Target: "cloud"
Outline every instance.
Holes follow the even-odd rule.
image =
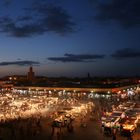
[[[0,66],[5,66],[12,65],[25,66],[35,65],[39,65],[40,63],[35,61],[31,61],[25,60],[27,61],[14,61],[8,62],[10,61],[6,62],[0,62]]]
[[[125,28],[133,27],[138,26],[140,26],[140,0],[110,0],[112,1],[107,1],[103,3],[99,2],[101,3],[99,4],[97,9],[98,13],[96,17],[96,19],[102,22],[103,21],[115,22],[116,23],[120,25]]]
[[[3,0],[5,6],[9,6],[12,2],[14,0]]]
[[[71,16],[67,13],[67,11],[60,6],[58,6],[54,4],[50,4],[46,2],[44,3],[40,2],[37,4],[32,5],[30,8],[25,8],[24,10],[24,14],[20,15],[16,16],[18,17],[13,17],[9,16],[9,17],[6,16],[0,17],[0,31],[5,33],[9,35],[9,36],[20,37],[26,37],[38,35],[50,32],[53,32],[61,35],[65,35],[71,33],[75,31],[75,24],[72,20]]]
[[[111,57],[119,59],[133,58],[140,58],[140,50],[135,49],[131,48],[126,48],[118,50],[111,55]]]
[[[46,5],[48,4],[44,5],[45,4],[41,5],[40,5],[34,8],[34,11],[38,12],[37,13],[41,18],[40,17],[41,24],[47,31],[51,31],[62,34],[69,33],[74,31],[74,28],[73,28],[75,25],[73,21],[72,23],[72,19],[71,17],[67,12],[66,10],[59,6],[51,5]]]
[[[106,56],[105,55],[91,54],[70,54],[66,53],[66,55],[65,53],[63,57],[50,57],[47,59],[53,61],[58,62],[92,62],[96,59],[102,59]]]
[[[17,20],[20,21],[28,21],[32,20],[32,16],[28,15],[25,15],[17,17]]]
[[[3,17],[1,18],[0,19],[0,32],[6,33],[10,36],[19,37],[26,37],[38,34],[42,34],[44,31],[42,27],[38,25],[33,23],[34,24],[24,25],[18,25],[9,17]]]

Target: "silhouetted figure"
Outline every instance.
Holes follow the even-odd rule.
[[[13,127],[11,130],[11,136],[12,140],[13,140],[17,139],[15,137],[15,131]]]
[[[53,123],[51,127],[52,127],[51,137],[52,136],[54,135],[54,130],[55,128]]]
[[[116,134],[113,134],[112,140],[116,140]]]
[[[60,140],[60,134],[61,133],[57,132],[57,140]]]

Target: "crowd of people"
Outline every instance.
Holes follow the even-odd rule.
[[[46,129],[48,130],[47,135],[51,134],[50,135],[52,139],[57,133],[57,137],[59,137],[62,129],[63,130],[66,128],[68,132],[72,132],[73,130],[73,121],[77,119],[80,119],[82,124],[84,122],[87,114],[93,110],[94,106],[93,102],[89,100],[83,100],[82,98],[68,97],[68,98],[61,96],[58,95],[57,97],[50,92],[49,91],[44,93],[40,92],[36,93],[36,92],[27,93],[15,90],[5,92],[1,92],[0,97],[0,134],[3,138],[8,139],[9,137],[14,140],[19,139],[26,139],[30,137],[33,138],[37,138],[42,132],[42,130]],[[48,125],[49,129],[47,127]],[[46,127],[45,125],[46,122]]]
[[[76,129],[81,127],[88,129],[88,125],[89,121],[93,121],[93,125],[99,121],[99,126],[96,126],[102,130],[102,117],[104,116],[108,117],[112,115],[113,117],[113,113],[118,109],[116,108],[127,107],[123,103],[128,101],[131,102],[129,108],[136,107],[136,102],[139,103],[139,98],[136,98],[135,93],[130,97],[125,96],[119,97],[121,96],[116,94],[112,94],[106,95],[98,94],[98,96],[92,92],[86,93],[88,92],[64,91],[66,90],[60,91],[49,91],[43,90],[45,91],[21,90],[14,89],[7,91],[1,90],[0,97],[0,136],[5,140],[11,139],[15,140],[34,139],[38,140],[39,139],[58,139],[56,140],[63,139],[61,135],[67,135],[67,133],[73,133]],[[109,131],[111,135],[113,140],[115,140],[118,132],[114,128]],[[127,111],[130,109],[122,109],[126,113],[128,114],[132,111]],[[124,128],[124,126],[120,124],[120,130]],[[104,130],[101,132],[105,132],[105,123],[104,126]],[[119,117],[123,116],[123,113],[121,113]],[[108,123],[106,120],[106,125]]]

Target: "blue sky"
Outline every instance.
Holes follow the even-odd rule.
[[[140,59],[140,43],[139,39],[140,33],[140,4],[139,0],[114,0],[105,2],[101,0],[39,0],[41,1],[33,0],[1,0],[0,3],[0,66],[0,76],[15,74],[26,74],[30,65],[33,65],[36,75],[53,76],[86,76],[88,72],[93,76],[105,76],[128,75],[140,75],[140,67],[138,63]]]

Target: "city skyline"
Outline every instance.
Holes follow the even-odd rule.
[[[0,19],[0,77],[7,75],[20,74],[26,74],[28,67],[32,65],[36,74],[38,75],[51,76],[65,76],[69,77],[74,76],[82,77],[87,75],[88,71],[93,76],[115,76],[119,75],[136,76],[136,75],[140,76],[140,66],[138,65],[140,58],[140,44],[139,40],[140,32],[140,2],[137,0],[132,1],[128,0],[114,0],[110,2],[109,0],[105,2],[102,0],[73,0],[69,1],[61,0],[39,0],[41,1],[33,0],[30,1],[26,0],[22,1],[14,0],[2,0],[0,3],[1,12]]]

